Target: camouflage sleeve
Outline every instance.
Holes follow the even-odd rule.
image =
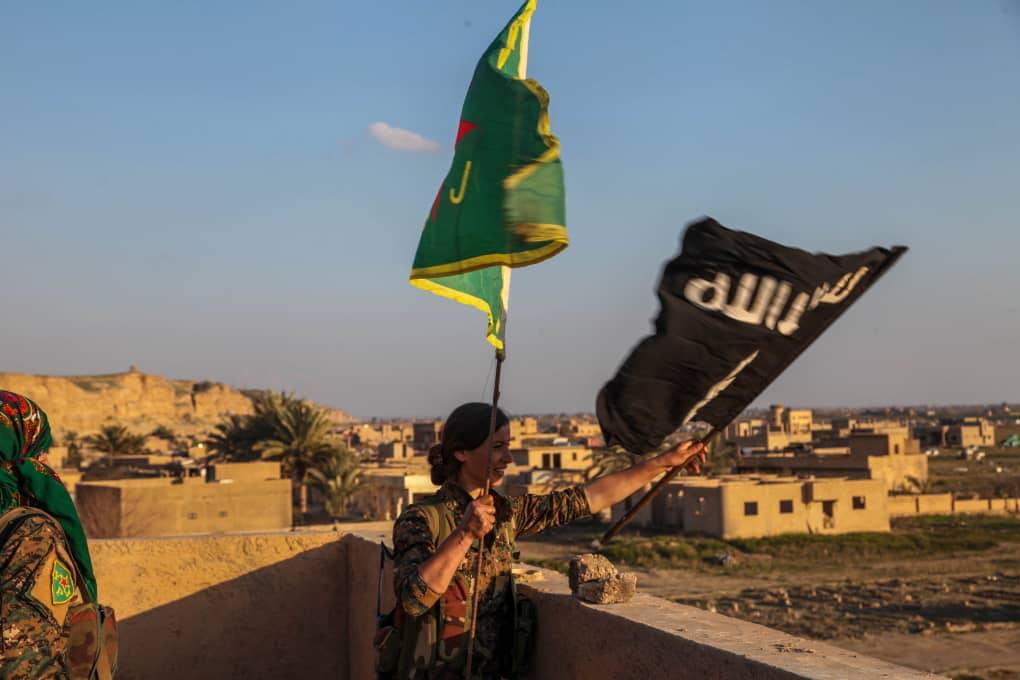
[[[397,600],[410,616],[420,616],[430,609],[438,600],[441,595],[430,588],[419,575],[419,568],[437,549],[425,515],[412,505],[395,522],[393,530],[394,560],[394,587]]]
[[[539,495],[527,494],[522,496],[510,497],[517,536],[522,536],[537,533],[549,528],[561,525],[591,514],[588,499],[583,487],[577,486],[563,490]]]
[[[51,679],[68,678],[67,653],[69,633],[66,617],[70,604],[81,602],[70,583],[65,591],[57,587],[61,584],[52,577],[56,563],[70,576],[70,569],[61,563],[56,553],[61,531],[50,518],[30,517],[20,523],[3,544],[0,554],[0,562],[3,566],[0,620],[2,639],[0,646],[0,677],[10,679],[22,678]]]

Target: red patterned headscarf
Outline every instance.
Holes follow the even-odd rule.
[[[46,452],[53,441],[46,413],[29,399],[16,393],[0,390],[0,513],[21,505],[27,505],[41,509],[59,522],[62,527],[92,600],[96,599],[96,582],[85,535],[74,505],[66,489],[51,468],[38,460],[38,456]]]

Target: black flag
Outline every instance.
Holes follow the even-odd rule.
[[[772,242],[749,233],[730,230],[708,217],[687,227],[680,255],[666,264],[658,290],[661,307],[654,334],[643,339],[597,396],[597,415],[608,446],[618,444],[639,455],[656,449],[664,439],[686,422],[703,421],[720,430],[740,414],[781,372],[907,251],[906,247],[881,248],[840,256],[811,253]]]

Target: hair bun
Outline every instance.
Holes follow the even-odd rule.
[[[429,448],[427,458],[429,465],[441,465],[443,461],[442,444],[438,443]]]

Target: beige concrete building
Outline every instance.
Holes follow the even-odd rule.
[[[586,470],[591,466],[592,454],[591,450],[584,446],[570,445],[548,445],[530,444],[526,447],[512,449],[511,454],[516,465],[522,468],[533,468],[575,470],[581,471]]]
[[[224,462],[209,466],[207,478],[211,482],[224,482],[239,483],[258,482],[277,479],[281,479],[281,463],[274,461],[253,461],[255,462],[234,463]]]
[[[79,482],[76,486],[76,501],[86,533],[92,538],[145,537],[203,533],[286,529],[292,526],[292,485],[290,480],[279,479],[279,463],[239,463],[215,466],[218,470],[209,476],[215,480],[208,482],[199,477],[132,479]],[[266,478],[266,471],[275,465],[275,478]],[[243,470],[246,465],[257,466],[252,470]]]
[[[881,480],[832,478],[810,479],[763,475],[731,475],[718,478],[682,478],[671,482],[630,521],[638,527],[676,528],[692,533],[724,538],[754,538],[789,533],[837,533],[890,530],[886,491]],[[625,501],[613,506],[611,520],[618,521],[645,492],[646,488]]]
[[[570,418],[560,423],[559,432],[562,436],[578,439],[601,436],[601,428],[598,423],[574,418]]]
[[[415,473],[407,470],[379,468],[375,469],[369,468],[362,471],[362,485],[351,500],[351,508],[354,514],[359,514],[367,520],[395,520],[405,507],[435,493],[438,488],[431,481],[430,475],[426,473]]]
[[[377,446],[384,443],[397,442],[412,442],[415,438],[414,424],[406,422],[396,422],[394,423],[362,423],[349,426],[342,431],[342,438],[350,446]]]
[[[808,450],[787,446],[776,449],[771,445],[775,438],[787,437],[786,433],[759,430],[751,436],[738,440],[738,445],[748,454],[740,456],[734,470],[739,473],[767,473],[785,475],[806,475],[877,479],[883,480],[888,490],[909,490],[928,479],[928,459],[920,451],[919,441],[911,436],[908,426],[889,421],[879,424],[881,431],[856,429],[843,438],[815,439]],[[803,421],[800,428],[807,427],[807,422]],[[760,445],[748,447],[748,443]]]
[[[443,423],[440,419],[431,421],[414,423],[412,427],[413,433],[413,445],[415,450],[427,452],[431,447],[440,441]]]
[[[995,429],[987,419],[975,417],[968,417],[959,422],[948,425],[944,432],[945,445],[954,447],[985,446],[995,446]]]
[[[854,430],[847,439],[850,455],[869,456],[892,456],[920,454],[920,444],[918,440],[910,436],[909,429],[905,427],[901,427],[884,432],[877,432],[865,430]]]
[[[785,413],[784,427],[785,431],[792,436],[797,437],[808,437],[809,442],[813,429],[813,415],[811,409],[791,409]]]
[[[684,529],[684,494],[689,478],[673,479],[647,504],[637,512],[629,522],[628,526],[641,527],[653,527],[659,529],[675,528]],[[612,506],[606,520],[614,523],[620,520],[652,487],[650,483],[631,496]]]
[[[523,446],[526,439],[529,440],[537,438],[551,440],[559,435],[542,435],[539,431],[539,425],[537,419],[532,417],[511,418],[510,425],[510,446],[513,448],[518,448]]]
[[[734,478],[688,482],[683,491],[683,531],[724,538],[749,538],[771,536],[787,533],[837,533],[889,531],[889,516],[886,491],[881,480],[758,478]]]
[[[848,437],[853,431],[865,431],[879,433],[909,433],[909,428],[902,420],[892,419],[863,417],[857,418],[843,417],[830,419],[829,425],[833,437]]]
[[[411,443],[403,441],[393,441],[380,444],[377,448],[378,456],[381,460],[391,460],[398,461],[411,459],[414,455],[414,449]]]
[[[514,418],[510,421],[511,434],[522,437],[539,433],[539,427],[537,419],[529,416]]]
[[[769,451],[779,451],[795,445],[810,444],[817,428],[813,418],[813,412],[809,409],[787,409],[784,405],[771,405],[768,420],[748,419],[735,422],[724,430],[724,439],[735,444],[742,449],[753,449]]]
[[[586,481],[584,472],[579,470],[557,469],[536,469],[522,470],[508,477],[501,488],[501,492],[505,495],[512,496],[527,494],[543,494],[576,485],[582,484]]]
[[[734,471],[741,473],[767,473],[790,476],[846,477],[860,479],[874,479],[882,481],[888,491],[913,489],[916,482],[924,482],[928,477],[928,458],[922,454],[872,455],[841,453],[813,453],[807,454],[791,453],[740,456]]]

